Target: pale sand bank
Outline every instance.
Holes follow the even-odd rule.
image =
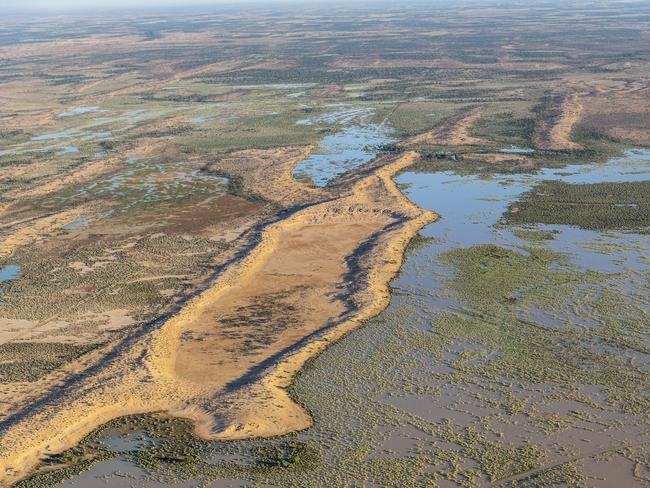
[[[417,154],[411,151],[396,158],[355,182],[351,187],[334,198],[308,206],[265,228],[258,245],[243,259],[225,270],[212,287],[191,300],[183,310],[149,333],[126,341],[99,365],[66,384],[57,392],[4,419],[0,439],[0,483],[6,485],[26,475],[44,455],[69,448],[98,426],[114,418],[130,414],[161,411],[195,420],[198,435],[216,440],[275,435],[309,426],[312,418],[284,391],[304,362],[384,308],[389,300],[388,283],[399,269],[407,242],[424,226],[436,219],[436,214],[419,209],[402,194],[390,177],[416,160]],[[369,243],[368,250],[359,254],[359,245]]]

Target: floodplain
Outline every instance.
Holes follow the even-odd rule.
[[[0,28],[0,485],[31,486],[586,486],[646,486],[650,481],[650,214],[647,194],[650,177],[650,10],[644,2],[521,5],[470,3],[463,9],[425,4],[309,6],[299,12],[279,5],[251,11],[232,7],[36,18],[13,15]]]

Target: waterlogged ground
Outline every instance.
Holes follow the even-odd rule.
[[[152,207],[159,205],[182,202],[200,196],[215,198],[225,194],[228,179],[210,174],[186,162],[158,163],[140,158],[128,158],[120,170],[109,177],[94,181],[83,187],[63,191],[53,197],[59,206],[78,205],[86,201],[96,201],[100,200],[117,201],[108,211],[101,212],[92,216],[82,216],[68,226],[68,230],[87,225],[92,220],[114,214],[122,214],[134,209]]]
[[[297,125],[320,127],[328,126],[333,127],[334,133],[325,136],[311,155],[295,167],[294,174],[297,178],[311,180],[316,186],[323,187],[337,177],[374,159],[379,151],[379,147],[394,141],[391,137],[391,129],[384,123],[376,123],[370,122],[375,112],[371,109],[339,105],[336,110],[314,117],[297,121]]]
[[[51,461],[54,465],[70,463],[68,468],[26,481],[25,486],[68,478],[61,486],[165,486],[172,482],[184,486],[564,486],[646,486],[650,480],[649,378],[650,374],[650,328],[648,290],[650,235],[613,231],[600,232],[562,225],[506,225],[502,216],[519,198],[541,181],[551,179],[574,183],[640,181],[648,176],[650,153],[636,150],[604,164],[582,165],[524,175],[461,176],[452,172],[404,173],[397,180],[417,204],[441,212],[442,219],[426,228],[412,243],[400,275],[395,279],[392,303],[384,313],[310,362],[292,388],[293,395],[314,414],[316,425],[308,431],[276,439],[243,442],[213,443],[197,440],[182,421],[141,418],[121,419],[97,431],[80,446]]]
[[[560,181],[572,184],[586,184],[608,182],[616,183],[644,181],[650,179],[650,150],[628,150],[624,157],[612,159],[606,163],[596,164],[569,165],[560,169],[543,169],[533,174],[483,175],[460,176],[451,171],[432,173],[406,173],[397,178],[397,182],[403,185],[408,196],[420,206],[437,211],[442,215],[442,219],[425,230],[422,235],[435,238],[436,245],[432,250],[437,256],[444,252],[457,248],[489,243],[507,247],[526,246],[532,242],[558,252],[570,251],[565,259],[582,270],[590,269],[609,273],[624,269],[626,265],[645,270],[648,264],[646,260],[648,237],[634,233],[600,232],[564,225],[537,225],[520,227],[503,225],[503,216],[520,198],[540,181]],[[604,252],[608,245],[614,246],[611,253]]]

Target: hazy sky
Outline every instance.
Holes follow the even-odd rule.
[[[0,0],[0,11],[5,10],[67,10],[76,9],[91,10],[97,8],[105,9],[110,8],[120,9],[123,8],[148,8],[178,6],[177,7],[199,5],[233,5],[249,3],[272,3],[276,0],[19,0],[15,1],[9,0]],[[324,3],[317,0],[301,0],[309,3]],[[283,3],[287,3],[300,0],[279,0]]]

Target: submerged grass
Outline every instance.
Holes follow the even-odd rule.
[[[522,197],[520,201],[512,204],[505,216],[506,223],[527,224],[534,223],[575,225],[583,228],[600,230],[619,229],[647,232],[650,225],[650,181],[615,183],[571,184],[559,181],[544,181]]]
[[[587,481],[579,465],[570,461],[576,454],[569,433],[584,438],[599,432],[646,424],[650,400],[645,388],[649,377],[642,369],[626,367],[628,358],[648,336],[648,326],[628,321],[628,317],[645,317],[638,304],[611,283],[622,276],[576,271],[567,264],[565,255],[541,248],[508,249],[488,244],[451,250],[438,259],[450,271],[445,277],[460,306],[442,314],[425,293],[395,294],[391,306],[383,314],[309,362],[290,389],[293,396],[313,413],[317,424],[306,432],[273,439],[219,443],[196,439],[185,421],[151,417],[121,418],[93,434],[81,445],[82,452],[64,454],[64,458],[94,453],[96,463],[120,455],[145,471],[147,479],[171,483],[190,480],[242,479],[248,482],[293,487],[316,486],[349,486],[362,483],[383,486],[438,486],[440,481],[467,488],[490,482],[512,487],[584,486]],[[146,452],[109,453],[97,443],[107,428],[144,432],[161,441]],[[40,486],[35,482],[70,473],[70,467],[42,473],[18,486]],[[428,256],[431,241],[424,238],[408,252],[414,258]],[[561,326],[544,323],[533,313],[537,309],[558,320]],[[645,467],[643,457],[632,451],[623,455]],[[596,318],[596,325],[588,329],[580,324],[588,318]],[[78,469],[90,469],[92,464],[81,456]],[[585,395],[585,387],[602,390],[602,395]]]

